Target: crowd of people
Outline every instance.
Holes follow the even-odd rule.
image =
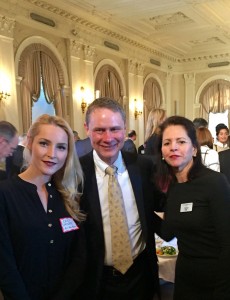
[[[20,138],[16,129],[10,122],[0,121],[0,158],[6,158],[6,171],[2,171],[0,187],[0,290],[5,300],[152,300],[154,296],[161,300],[154,232],[167,241],[177,237],[179,251],[176,264],[174,294],[174,300],[230,300],[230,289],[228,272],[230,265],[230,243],[228,239],[230,234],[230,166],[229,132],[227,125],[221,124],[216,125],[216,140],[211,136],[206,119],[198,118],[192,121],[182,116],[166,116],[166,111],[162,109],[153,109],[149,114],[146,130],[145,143],[137,149],[135,143],[137,133],[131,129],[126,137],[126,117],[124,109],[118,102],[110,98],[103,97],[95,100],[87,107],[85,123],[87,138],[82,140],[63,118],[57,116],[41,115]],[[163,213],[162,219],[154,211]]]

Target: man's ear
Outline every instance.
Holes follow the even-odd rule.
[[[89,128],[86,123],[85,121],[84,126],[87,136],[89,136]]]

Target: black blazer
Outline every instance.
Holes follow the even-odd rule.
[[[123,145],[122,151],[130,152],[136,154],[137,154],[137,150],[135,145],[133,141],[131,139],[127,139],[124,143],[124,147]]]
[[[94,164],[93,156],[93,152],[90,153],[80,158],[85,178],[83,195],[81,199],[81,209],[87,213],[87,219],[85,224],[89,263],[87,275],[87,281],[85,291],[88,295],[87,299],[95,299],[100,287],[104,263],[105,249],[102,218]],[[149,261],[148,266],[149,270],[148,273],[154,285],[158,286],[158,272],[154,233],[155,231],[154,215],[153,211],[158,207],[154,200],[160,201],[162,194],[157,192],[151,180],[152,174],[152,165],[149,160],[142,156],[138,155],[134,155],[130,153],[122,152],[122,155],[126,165],[135,196],[141,224],[144,239],[146,243],[146,249]]]
[[[226,150],[218,152],[219,156],[220,169],[220,173],[221,171],[227,178],[230,184],[230,149],[229,149],[227,150]]]

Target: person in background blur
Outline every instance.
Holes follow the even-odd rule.
[[[75,142],[75,149],[77,154],[79,158],[83,156],[92,151],[93,148],[92,147],[91,142],[88,136],[87,138],[79,140]]]
[[[229,130],[227,126],[225,124],[221,123],[216,126],[216,141],[213,148],[218,152],[229,149]]]
[[[28,165],[25,171],[14,177],[0,182],[0,286],[5,300],[73,300],[78,299],[78,293],[84,278],[86,259],[85,237],[82,222],[86,218],[80,211],[79,205],[80,195],[79,186],[82,182],[83,176],[79,161],[75,154],[73,133],[67,122],[61,117],[45,115],[39,117],[30,127],[27,137],[28,141],[25,150],[25,159]]]
[[[125,141],[122,150],[127,152],[131,152],[132,153],[137,154],[137,150],[135,145],[134,142],[136,140],[137,134],[136,136],[136,131],[134,130],[132,130],[128,132],[128,136]]]
[[[10,123],[6,121],[0,121],[0,159],[5,158],[12,155],[16,148],[18,143],[18,133],[16,128]]]
[[[207,128],[208,126],[208,122],[203,118],[195,118],[193,121],[193,123],[196,129],[202,127],[203,127]]]
[[[196,129],[198,143],[199,143],[201,150],[202,161],[205,166],[215,171],[220,171],[219,157],[218,152],[213,149],[213,139],[211,133],[207,128],[203,127],[200,127]]]
[[[20,136],[19,137],[19,141],[18,145],[16,149],[13,153],[12,156],[8,156],[5,161],[7,178],[11,177],[20,173],[21,173],[22,170],[21,169],[23,165],[23,152],[25,148],[27,139],[27,135],[26,133]]]
[[[159,125],[166,119],[166,111],[163,109],[157,108],[159,109],[155,109],[151,110],[148,116],[146,127],[145,142],[145,154],[148,155],[155,155],[156,153],[156,146],[158,142]]]
[[[222,173],[226,176],[230,184],[230,149],[228,149],[224,151],[221,151],[217,154],[219,154],[220,172]]]
[[[10,122],[4,121],[0,121],[0,161],[12,155],[15,150],[16,150],[18,142],[18,133],[16,128]],[[7,178],[7,174],[5,170],[0,170],[0,180],[3,180]]]
[[[196,131],[192,122],[184,117],[176,116],[171,116],[161,126],[158,150],[162,159],[158,161],[157,176],[154,178],[161,188],[168,186],[164,220],[159,219],[162,223],[162,231],[159,235],[166,240],[170,240],[174,237],[177,237],[179,251],[176,264],[174,292],[174,300],[226,300],[230,299],[230,288],[229,281],[230,259],[230,186],[226,178],[223,174],[211,170],[203,165],[200,151],[200,147],[196,137]]]
[[[80,139],[79,135],[77,131],[73,130],[74,138],[75,143],[76,141],[80,140]]]

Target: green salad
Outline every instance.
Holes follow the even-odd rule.
[[[177,254],[176,249],[172,246],[163,246],[162,248],[161,246],[161,250],[163,254],[164,255],[175,255]]]

